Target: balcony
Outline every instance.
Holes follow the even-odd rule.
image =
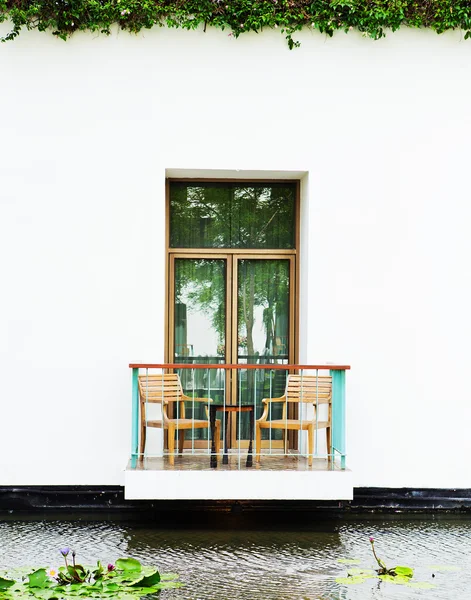
[[[352,475],[346,465],[345,424],[346,395],[345,385],[347,365],[239,364],[218,364],[217,360],[208,359],[209,364],[132,364],[132,443],[130,459],[125,472],[125,494],[127,499],[198,500],[347,500],[353,496]]]

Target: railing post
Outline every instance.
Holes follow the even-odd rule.
[[[139,368],[132,368],[132,416],[131,455],[131,464],[132,468],[136,467],[138,455],[139,420],[139,407],[138,384],[138,380]]]
[[[345,391],[345,370],[331,370],[330,373],[332,377],[332,449],[328,449],[328,452],[333,452],[332,461],[334,461],[336,450],[341,456],[341,469],[346,469],[346,446],[345,442],[346,422]]]

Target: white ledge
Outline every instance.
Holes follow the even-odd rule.
[[[351,471],[263,471],[257,470],[225,471],[219,470],[189,471],[180,470],[168,471],[137,470],[127,469],[125,473],[125,498],[131,500],[141,499],[154,500],[317,500],[353,500],[353,479]]]

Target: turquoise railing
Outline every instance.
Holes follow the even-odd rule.
[[[327,454],[333,458],[332,464],[339,458],[341,470],[346,468],[346,372],[351,367],[347,365],[335,365],[331,364],[309,365],[277,364],[216,364],[144,363],[132,363],[128,366],[132,369],[131,438],[131,466],[135,467],[139,458],[139,444],[140,410],[138,379],[140,374],[158,371],[167,373],[177,371],[191,370],[193,374],[200,370],[213,370],[238,372],[240,382],[241,371],[248,370],[267,371],[271,372],[278,371],[284,371],[288,373],[296,373],[301,375],[306,372],[324,373],[328,372],[332,378],[332,427],[331,446]],[[255,387],[257,380],[255,376]]]

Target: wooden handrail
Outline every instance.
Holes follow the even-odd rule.
[[[164,369],[222,369],[226,370],[233,369],[254,369],[277,370],[350,370],[350,365],[327,364],[319,365],[304,365],[282,364],[215,364],[189,363],[179,364],[161,363],[157,364],[147,363],[132,363],[128,365],[132,369],[136,369],[140,368],[151,369],[157,368]]]

